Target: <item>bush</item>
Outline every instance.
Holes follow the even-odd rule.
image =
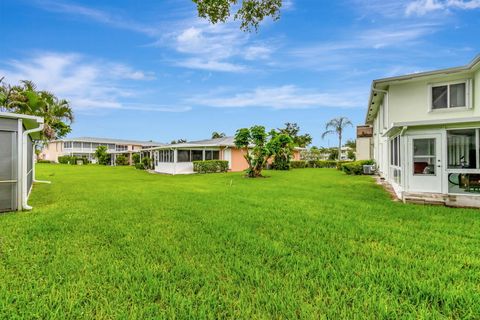
[[[36,161],[38,162],[36,163],[51,163],[53,162],[49,160],[45,160],[41,159]]]
[[[126,157],[123,155],[118,155],[116,158],[115,162],[117,166],[124,166],[128,165],[128,162],[127,157]]]
[[[302,161],[290,161],[290,167],[294,169],[297,168],[306,168],[307,166],[307,161],[300,160]]]
[[[145,170],[145,168],[143,164],[141,163],[136,163],[135,166],[135,168],[141,170]]]
[[[143,165],[145,170],[148,169],[150,169],[152,167],[153,161],[150,157],[144,157],[142,160],[142,165]]]
[[[352,162],[344,163],[340,165],[340,169],[344,172],[349,175],[362,175],[363,173],[363,166],[366,165],[373,165],[375,161],[371,160],[364,160],[362,161],[356,161]]]
[[[67,156],[61,156],[59,157],[58,158],[58,162],[62,164],[66,164],[77,165],[77,161],[82,161],[84,165],[85,164],[89,164],[90,162],[87,158],[83,157]]]
[[[212,173],[223,172],[227,172],[229,167],[229,163],[228,161],[220,160],[208,160],[204,161],[195,161],[193,162],[194,172],[201,173]]]
[[[139,164],[140,162],[140,154],[138,153],[134,153],[132,156],[132,160],[134,165]]]
[[[347,161],[343,161],[325,160],[312,160],[304,161],[306,160],[302,160],[300,161],[292,161],[290,162],[291,168],[335,168],[340,169],[340,166],[345,163],[349,163]]]

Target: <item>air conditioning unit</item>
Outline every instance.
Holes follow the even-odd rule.
[[[366,175],[372,175],[374,174],[376,170],[375,169],[375,165],[363,165],[363,173]]]

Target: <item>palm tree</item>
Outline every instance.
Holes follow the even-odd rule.
[[[210,139],[215,139],[222,138],[226,137],[226,134],[222,132],[220,132],[214,131],[212,134],[212,138]]]
[[[71,131],[70,126],[74,119],[72,108],[67,100],[57,98],[53,93],[46,91],[38,91],[34,83],[30,81],[21,81],[21,85],[12,86],[4,84],[0,85],[0,105],[1,109],[6,111],[44,117],[44,128],[42,136],[42,140],[47,141],[62,138]]]
[[[342,138],[344,129],[348,126],[353,126],[353,125],[349,119],[345,117],[339,117],[337,118],[331,119],[330,121],[326,123],[325,130],[322,135],[322,139],[331,134],[335,134],[337,135],[339,140],[338,145],[338,160],[339,162],[341,158],[341,154]]]

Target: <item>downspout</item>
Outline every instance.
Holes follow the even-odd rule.
[[[388,118],[389,104],[389,92],[386,90],[385,90],[373,88],[372,89],[373,92],[382,93],[385,95],[385,103],[384,118],[384,122],[385,122],[385,116],[387,120],[387,126],[388,128],[388,124],[389,116]],[[382,123],[383,129],[387,129],[385,128],[385,124],[386,123]]]
[[[45,124],[41,123],[38,128],[27,130],[23,132],[22,149],[22,176],[22,206],[23,210],[32,210],[32,207],[28,205],[28,198],[27,181],[27,177],[28,173],[26,171],[28,166],[27,163],[28,162],[27,155],[27,143],[28,135],[32,133],[41,131],[44,129],[44,125]],[[32,166],[32,183],[33,181],[33,176],[34,170]]]

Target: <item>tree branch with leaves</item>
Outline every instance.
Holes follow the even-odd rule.
[[[250,32],[253,30],[257,31],[260,24],[266,17],[270,17],[275,21],[280,18],[280,10],[282,6],[282,0],[207,0],[191,0],[197,5],[198,15],[203,18],[207,19],[210,23],[215,24],[220,22],[225,23],[233,14],[233,18],[240,21],[240,28],[244,31]]]

